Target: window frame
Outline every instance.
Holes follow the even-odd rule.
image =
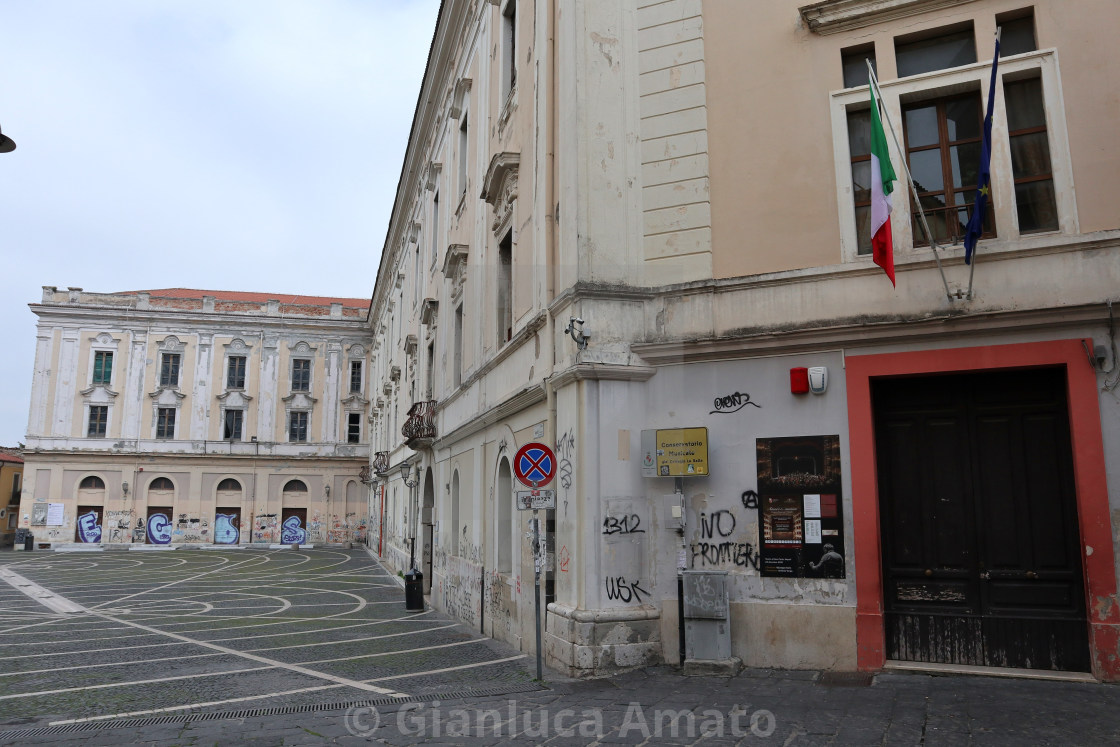
[[[243,355],[229,355],[227,358],[226,373],[226,386],[227,390],[243,390],[246,388],[247,376],[247,368],[248,357]],[[239,370],[235,371],[235,362],[239,362]],[[239,374],[239,379],[235,377],[235,373]]]
[[[347,412],[346,429],[346,443],[351,444],[360,444],[362,432],[361,421],[361,413],[354,411]]]
[[[1000,60],[993,122],[991,183],[995,201],[989,205],[1000,236],[984,240],[990,251],[1020,249],[1025,241],[1044,243],[1056,236],[1071,236],[1079,233],[1067,123],[1058,70],[1058,55],[1055,49],[1047,48]],[[1022,234],[1019,229],[1010,159],[1010,147],[1003,90],[1003,83],[1034,76],[1041,77],[1057,206],[1059,229],[1055,231]],[[858,253],[847,122],[847,112],[868,107],[868,86],[831,91],[830,102],[835,177],[842,264],[872,264],[872,255]],[[879,82],[884,108],[897,129],[901,127],[902,104],[923,99],[930,99],[979,86],[982,104],[986,108],[992,61],[988,58],[968,66]],[[908,195],[894,200],[891,216],[896,261],[927,255],[929,248],[925,245],[915,248],[911,225],[910,187],[900,166],[902,158],[889,131],[887,137],[889,151],[899,177],[894,193]],[[943,257],[964,256],[963,245],[939,246]]]
[[[310,429],[310,415],[309,411],[303,410],[291,410],[288,412],[287,433],[289,443],[309,443],[308,437]],[[297,430],[296,420],[302,420]],[[301,438],[295,438],[298,434]]]
[[[311,359],[302,357],[293,357],[291,360],[290,373],[290,386],[292,392],[311,392],[311,380],[312,372]],[[297,364],[301,364],[301,367],[306,367],[305,376],[297,377]],[[298,381],[303,386],[297,386]]]
[[[243,436],[244,430],[245,410],[241,408],[229,408],[222,411],[222,419],[221,423],[222,433],[222,440],[231,442],[244,440]],[[238,428],[236,436],[228,435],[229,418],[235,414]]]
[[[156,411],[156,419],[154,437],[158,440],[174,440],[176,437],[177,413],[178,408],[172,407],[157,406]]]
[[[109,430],[109,405],[105,404],[89,404],[86,409],[86,426],[85,430],[87,438],[106,438]],[[96,433],[92,432],[95,422],[99,424],[99,432]],[[102,417],[94,419],[95,409]]]
[[[349,394],[361,394],[364,390],[363,384],[364,380],[364,360],[356,358],[350,360],[349,367]]]
[[[113,365],[113,351],[109,350],[95,350],[94,355],[93,366],[91,372],[91,385],[96,386],[111,386]]]
[[[160,355],[159,386],[165,388],[178,388],[181,379],[182,365],[182,353],[173,351],[163,351]]]

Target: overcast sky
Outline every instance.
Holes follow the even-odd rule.
[[[3,321],[0,354],[0,446],[25,440],[36,320],[26,304],[40,301],[42,285],[78,286],[92,292],[184,287],[369,298],[440,0],[0,0],[0,129],[18,143],[15,152],[0,155],[0,313]]]

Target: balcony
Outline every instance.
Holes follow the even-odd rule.
[[[372,464],[373,470],[377,475],[382,476],[388,472],[389,468],[389,451],[380,451],[375,452]]]
[[[402,433],[408,446],[414,450],[429,447],[436,438],[435,417],[435,400],[430,400],[415,402],[410,408],[407,414],[407,418],[402,428]]]

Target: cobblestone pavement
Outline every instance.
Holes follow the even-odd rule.
[[[90,611],[55,613],[8,584],[0,583],[0,744],[286,745],[291,744],[616,744],[933,745],[1114,744],[1120,741],[1120,688],[1093,683],[895,673],[849,678],[802,672],[748,670],[734,678],[682,677],[672,668],[653,668],[598,680],[576,681],[549,675],[543,688],[529,678],[531,660],[474,634],[435,612],[405,614],[400,587],[360,550],[202,552],[0,555],[0,571],[11,570]]]

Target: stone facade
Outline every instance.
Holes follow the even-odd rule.
[[[108,294],[44,287],[42,302],[30,306],[38,317],[36,358],[26,449],[26,485],[22,495],[19,526],[29,528],[40,547],[79,542],[103,545],[158,544],[343,543],[364,541],[368,514],[368,489],[358,478],[368,459],[368,401],[364,395],[369,349],[365,320],[368,301],[177,289]]]
[[[452,0],[441,11],[373,295],[373,451],[380,455],[370,542],[394,568],[421,567],[434,605],[529,653],[535,649],[531,513],[512,509],[514,455],[526,442],[544,442],[557,452],[556,509],[540,513],[547,552],[541,579],[548,665],[580,677],[678,657],[678,568],[728,570],[731,653],[752,666],[878,670],[887,658],[871,384],[883,378],[1052,366],[1067,371],[1084,570],[1091,669],[1101,679],[1116,679],[1120,658],[1111,513],[1120,509],[1120,437],[1110,305],[1120,284],[1120,216],[1111,197],[1120,160],[1109,129],[1117,93],[1100,85],[1099,71],[1119,54],[1105,32],[1120,19],[1113,3],[1091,2],[1074,18],[1057,2],[911,0],[743,3],[736,0],[659,0],[543,2]],[[981,241],[974,277],[958,240],[940,236],[937,257],[914,226],[897,146],[889,146],[899,177],[894,202],[896,289],[862,247],[858,121],[868,102],[867,82],[844,83],[845,63],[875,57],[887,113],[899,132],[916,103],[966,94],[987,103],[993,33],[998,23],[1015,45],[1000,63],[994,108],[992,176],[994,230]],[[839,450],[836,552],[842,559],[842,578],[764,576],[757,451],[766,439],[836,435]],[[675,480],[643,476],[643,430],[707,427],[710,475]],[[1022,148],[1010,86],[1025,81],[1038,98],[1049,155],[1050,202],[1038,211],[1021,171]],[[897,71],[914,43],[955,34],[975,55],[908,75]],[[790,369],[826,368],[828,386],[819,394],[791,394]],[[423,439],[401,436],[410,410],[421,405],[434,415]]]

